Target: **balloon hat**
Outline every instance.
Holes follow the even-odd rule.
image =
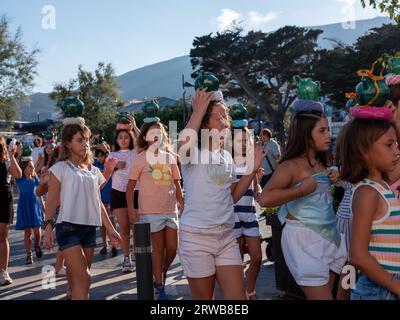
[[[294,101],[293,106],[295,114],[302,113],[308,113],[313,112],[324,113],[324,107],[322,103],[318,101],[320,96],[320,92],[321,86],[318,81],[314,81],[310,78],[304,78],[304,79],[297,75],[293,76],[293,83],[297,90],[297,99]]]
[[[230,108],[229,114],[232,119],[232,127],[235,129],[239,129],[247,127],[248,123],[247,118],[247,111],[246,107],[242,104],[238,103],[240,104],[234,104],[231,109]]]
[[[203,72],[203,70],[195,80],[195,90],[202,89],[208,89],[205,91],[209,92],[213,92],[214,94],[214,100],[219,101],[223,101],[224,99],[222,91],[219,88],[220,82],[219,80],[213,73],[209,72]]]
[[[391,109],[385,106],[389,97],[390,92],[382,74],[383,68],[382,69],[380,75],[375,75],[375,67],[377,63],[383,63],[381,58],[374,62],[370,70],[360,70],[356,73],[362,77],[361,82],[356,87],[355,91],[356,97],[352,99],[357,101],[358,105],[351,107],[350,112],[354,118],[385,120],[390,120],[392,117],[392,113]]]

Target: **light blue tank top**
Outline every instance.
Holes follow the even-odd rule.
[[[306,196],[290,201],[282,206],[278,216],[282,224],[284,223],[287,215],[289,213],[307,227],[313,230],[332,243],[339,247],[341,239],[336,227],[336,218],[332,204],[332,197],[330,191],[330,182],[326,172],[321,172],[313,175],[317,182],[317,187],[314,192]]]

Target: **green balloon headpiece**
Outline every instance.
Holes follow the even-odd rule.
[[[65,118],[72,118],[81,117],[83,113],[84,105],[84,104],[79,98],[75,97],[67,97],[61,101],[61,107],[64,119]]]
[[[33,157],[31,156],[32,154],[32,149],[29,145],[25,145],[23,149],[21,160],[21,161],[25,162],[23,161],[33,161]]]
[[[357,85],[355,90],[356,98],[351,100],[357,100],[358,105],[351,107],[350,110],[351,115],[355,118],[364,119],[371,119],[390,120],[392,117],[392,110],[386,106],[386,104],[390,94],[390,90],[382,74],[383,74],[384,65],[383,67],[384,58],[380,58],[374,62],[370,70],[358,70],[357,74],[362,77],[361,82]],[[377,63],[381,63],[382,67],[380,75],[375,75],[375,67]]]
[[[209,72],[200,72],[199,76],[195,79],[195,89],[202,89],[207,88],[207,92],[216,91],[219,89],[219,84],[220,84],[219,80],[213,73]]]
[[[214,100],[219,101],[223,101],[224,99],[222,91],[219,89],[220,83],[219,79],[212,73],[210,72],[203,72],[203,70],[195,80],[195,90],[202,89],[208,89],[205,91],[209,92],[213,92],[214,96]]]
[[[232,119],[232,127],[236,129],[237,128],[243,128],[247,127],[248,123],[247,119],[246,119],[248,114],[247,111],[246,107],[242,104],[238,103],[240,104],[234,104],[231,109],[230,108],[229,114]]]
[[[43,132],[43,137],[44,137],[46,141],[55,139],[56,133],[55,135],[55,131],[50,128],[47,129],[47,130]]]
[[[297,98],[293,104],[294,111],[296,114],[300,113],[317,112],[322,114],[324,111],[324,106],[318,101],[320,97],[320,91],[321,87],[320,82],[314,81],[310,78],[304,78],[304,79],[297,75],[293,76],[293,84],[297,90]]]
[[[152,101],[146,101],[143,108],[143,113],[145,117],[143,121],[145,123],[160,122],[160,118],[158,117],[157,116],[160,108],[156,101],[154,100],[150,100]]]
[[[385,59],[385,66],[388,73],[386,76],[386,82],[388,86],[400,85],[400,53],[395,54],[397,55],[392,56],[386,55],[384,59]]]

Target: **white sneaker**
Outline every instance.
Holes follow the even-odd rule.
[[[4,286],[12,284],[13,281],[12,280],[7,271],[5,271],[1,270],[0,273],[0,286]]]
[[[133,264],[131,258],[128,256],[127,255],[124,259],[124,260],[122,268],[122,272],[124,273],[128,273],[133,272]]]

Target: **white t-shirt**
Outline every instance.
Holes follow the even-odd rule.
[[[225,225],[233,228],[235,222],[233,202],[231,194],[231,184],[237,182],[235,170],[231,155],[226,151],[211,153],[203,149],[201,156],[202,159],[212,156],[213,161],[217,161],[221,164],[182,164],[181,168],[185,193],[185,204],[184,211],[180,220],[181,224],[199,228],[209,228],[221,225]]]
[[[37,164],[36,163],[39,158],[39,154],[43,154],[44,152],[44,147],[36,147],[34,148],[33,148],[31,156],[32,156],[33,160],[33,164]]]
[[[91,170],[78,168],[68,161],[61,161],[52,166],[48,171],[52,172],[61,184],[60,210],[58,216],[57,223],[68,222],[83,225],[102,226],[101,211],[101,204],[100,185],[106,181],[100,170],[96,167],[92,165]]]
[[[130,177],[130,170],[131,164],[137,155],[137,151],[135,149],[131,150],[120,150],[116,152],[110,152],[109,157],[115,158],[119,161],[123,161],[127,164],[124,169],[119,169],[115,171],[112,176],[112,189],[122,192],[126,192],[127,185]]]

